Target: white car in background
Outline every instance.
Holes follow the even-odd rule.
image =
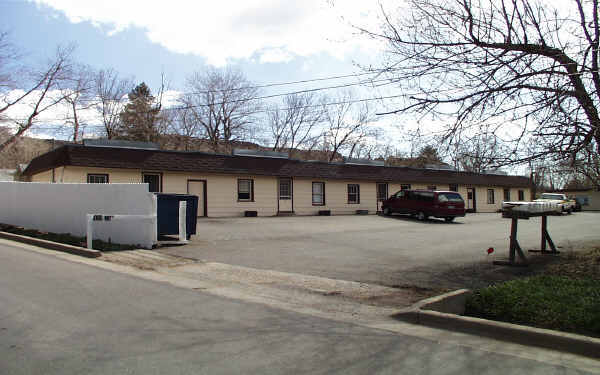
[[[537,199],[533,202],[549,202],[557,204],[557,212],[562,213],[566,212],[566,213],[570,214],[574,211],[576,203],[572,200],[568,198],[565,194],[559,193],[544,193]]]

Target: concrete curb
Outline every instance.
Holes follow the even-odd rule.
[[[536,346],[590,357],[595,359],[600,358],[600,339],[581,335],[525,326],[459,315],[464,313],[466,299],[472,292],[466,289],[462,289],[421,301],[410,307],[392,316],[396,319],[411,323],[457,331],[530,346]]]
[[[0,231],[0,238],[19,242],[54,250],[82,256],[90,258],[95,258],[100,257],[102,253],[97,250],[92,250],[85,248],[45,240],[26,236],[19,235],[11,233],[5,232]]]

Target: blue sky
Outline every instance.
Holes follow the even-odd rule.
[[[155,94],[160,86],[161,72],[165,73],[170,91],[183,92],[186,76],[209,67],[234,67],[240,69],[250,81],[258,85],[316,79],[364,72],[359,65],[377,64],[383,46],[359,35],[350,24],[376,28],[379,9],[376,0],[304,0],[300,1],[278,0],[221,0],[217,2],[178,0],[163,2],[148,0],[0,0],[0,30],[9,32],[11,40],[25,55],[28,65],[34,65],[52,56],[58,45],[76,44],[75,59],[96,69],[114,68],[123,78],[133,77],[135,82],[146,82]],[[37,125],[27,134],[39,137],[69,137],[68,128],[64,126],[69,108],[58,106],[39,116]],[[340,79],[264,88],[261,95],[283,94],[300,90],[355,83],[368,77],[360,76]],[[397,94],[393,88],[373,90],[353,85],[353,99],[364,99]],[[377,125],[386,128],[387,135],[396,134],[398,128],[390,124],[399,119],[377,117]],[[91,128],[100,124],[97,115],[89,111],[82,114]],[[28,109],[23,105],[14,108],[10,114],[16,118],[26,118]],[[341,90],[322,90],[334,103]],[[371,109],[381,108],[380,101],[369,101]],[[63,134],[55,127],[63,127]]]
[[[358,72],[357,62],[367,62],[373,51],[356,40],[351,30],[340,17],[370,9],[364,6],[333,7],[327,2],[318,0],[302,2],[274,1],[249,1],[245,9],[229,12],[227,6],[234,7],[242,2],[231,1],[223,6],[208,5],[203,1],[171,1],[167,9],[161,3],[128,1],[66,1],[44,0],[32,1],[0,0],[0,19],[3,29],[10,31],[12,39],[32,61],[40,61],[51,54],[58,44],[76,43],[77,47],[76,56],[78,60],[95,68],[114,68],[124,76],[134,76],[137,81],[146,81],[153,89],[159,85],[161,71],[164,71],[173,89],[181,89],[186,75],[210,65],[239,67],[250,80],[260,84],[300,80]],[[201,14],[182,20],[181,14]],[[321,14],[318,21],[309,21],[317,13]],[[141,6],[146,10],[137,15],[133,14]],[[375,3],[367,1],[372,7],[376,10]]]

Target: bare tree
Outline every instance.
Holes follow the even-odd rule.
[[[291,94],[284,97],[282,104],[283,108],[273,105],[268,113],[268,121],[272,146],[272,150],[277,151],[299,149],[312,150],[318,143],[320,132],[318,131],[319,125],[324,119],[326,109],[321,100],[313,92],[302,94]]]
[[[575,160],[568,165],[572,173],[570,175],[571,180],[578,181],[580,186],[588,187],[594,187],[600,190],[600,155],[595,150],[594,146],[590,146],[581,151]]]
[[[220,142],[228,143],[238,140],[248,140],[252,138],[255,130],[253,126],[256,114],[262,105],[257,99],[259,91],[252,83],[247,80],[241,71],[230,69],[223,70],[212,68],[205,71],[192,73],[186,80],[186,93],[179,98],[181,107],[189,109],[190,119],[199,124],[202,130],[202,136],[207,138],[211,144],[213,151],[218,151]]]
[[[88,109],[93,108],[96,104],[93,91],[94,85],[94,74],[90,67],[81,64],[77,64],[73,67],[72,76],[67,79],[63,88],[65,101],[68,106],[66,120],[65,118],[66,125],[72,126],[72,139],[75,143],[82,134],[81,126],[86,124],[82,124],[82,119],[80,115],[80,111],[84,111]]]
[[[134,83],[132,79],[126,79],[119,77],[118,73],[113,69],[106,69],[96,72],[94,79],[94,93],[96,102],[94,107],[101,117],[106,139],[113,139],[119,126],[120,117],[120,113],[123,108],[123,101],[126,96],[134,87]]]
[[[17,76],[19,72],[18,60],[20,56],[16,47],[11,41],[8,32],[2,31],[0,34],[0,92],[2,96],[6,95],[7,91],[17,88]]]
[[[383,25],[380,31],[362,30],[367,34],[387,44],[387,58],[380,70],[389,73],[405,92],[408,102],[389,113],[414,112],[448,120],[449,124],[444,129],[445,139],[459,138],[465,133],[471,136],[477,133],[479,125],[496,125],[495,134],[512,135],[511,146],[514,152],[506,162],[519,163],[552,155],[560,159],[575,159],[581,151],[593,144],[596,154],[600,151],[600,117],[597,110],[600,99],[600,23],[598,15],[598,0],[570,0],[570,13],[560,13],[547,2],[542,3],[534,0],[408,0],[408,7],[395,14],[382,7]],[[535,154],[524,155],[522,150],[526,142],[534,142],[540,146]]]
[[[451,150],[450,157],[454,163],[454,166],[463,171],[474,172],[480,173],[490,169],[494,169],[503,164],[509,153],[504,146],[502,140],[493,134],[482,133],[476,135],[457,144]]]
[[[0,143],[0,151],[2,150],[30,129],[34,124],[37,117],[49,109],[64,101],[67,96],[73,95],[73,92],[66,93],[59,90],[60,84],[65,82],[72,75],[72,61],[71,57],[74,50],[73,46],[67,47],[58,47],[55,56],[50,60],[44,68],[40,70],[32,69],[27,76],[27,82],[18,82],[18,84],[28,85],[26,90],[23,91],[15,97],[4,92],[2,94],[2,104],[0,104],[0,115],[5,123],[9,123],[16,128],[16,132],[12,136]],[[8,110],[18,104],[26,104],[28,113],[25,118],[17,118],[8,116]]]
[[[194,121],[192,109],[187,107],[179,108],[173,111],[168,111],[172,116],[171,127],[171,131],[178,136],[180,145],[186,152],[192,150],[192,142],[193,138],[198,138],[202,133],[202,126],[196,121]]]
[[[358,103],[353,103],[352,99],[353,95],[350,91],[342,92],[333,102],[338,104],[328,106],[325,115],[325,128],[322,136],[324,139],[323,144],[323,148],[330,153],[329,160],[330,162],[339,156],[342,152],[346,152],[348,157],[353,157],[358,146],[371,137],[376,135],[374,127],[371,124],[373,113],[366,102]]]

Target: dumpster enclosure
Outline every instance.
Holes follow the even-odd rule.
[[[196,235],[196,228],[198,205],[198,197],[194,195],[176,194],[155,193],[157,200],[157,225],[158,235],[175,235],[179,234],[179,202],[187,202],[186,213],[186,238],[189,239],[191,235]]]

